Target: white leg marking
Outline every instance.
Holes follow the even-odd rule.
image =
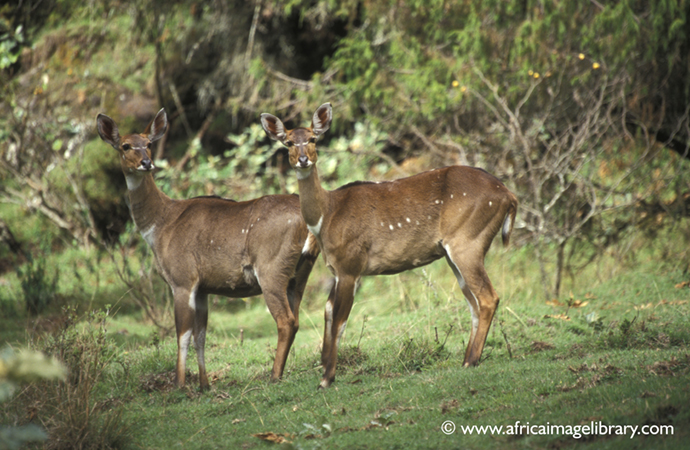
[[[461,272],[453,260],[451,254],[450,249],[448,245],[444,245],[444,249],[446,250],[446,254],[448,255],[448,259],[452,264],[454,268],[456,273],[456,277],[460,288],[462,291],[466,287],[466,283],[463,276]]]
[[[205,369],[204,351],[206,330],[207,329],[203,328],[199,330],[199,331],[194,343],[197,355],[198,364],[201,369]]]
[[[307,227],[312,234],[318,237],[319,236],[323,221],[323,216],[321,216],[318,222],[315,226],[311,226],[307,224]]]
[[[313,238],[313,236],[314,235],[310,234],[308,235],[302,250],[302,254],[306,254],[308,253],[311,246],[311,242]]]
[[[191,328],[178,338],[178,344],[180,352],[180,357],[183,364],[186,360],[189,346],[192,334]]]
[[[331,340],[331,334],[333,319],[333,310],[331,301],[329,300],[326,304],[325,310],[326,322],[326,330],[324,338],[324,344],[330,344]],[[337,280],[336,285],[337,287]]]
[[[341,325],[338,331],[338,337],[337,335],[336,345],[339,345],[340,341],[345,330],[347,324],[347,320],[341,324]]]
[[[189,307],[193,310],[196,310],[196,288],[194,288],[190,294],[190,296],[188,302]]]

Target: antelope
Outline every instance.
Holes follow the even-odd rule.
[[[337,350],[351,310],[357,286],[362,276],[394,274],[420,267],[445,256],[468,303],[472,319],[470,338],[465,352],[463,366],[478,365],[499,298],[485,270],[484,259],[495,235],[501,230],[503,245],[508,245],[515,219],[518,203],[517,198],[497,178],[481,169],[464,166],[450,166],[387,182],[353,182],[332,191],[323,189],[318,174],[316,140],[330,128],[332,120],[331,103],[325,103],[314,112],[310,128],[302,127],[288,130],[277,117],[265,113],[261,115],[262,126],[269,137],[285,145],[289,152],[289,161],[297,176],[301,211],[307,227],[316,238],[327,267],[334,275],[336,281],[329,295],[325,308],[325,327],[321,358],[324,372],[319,388],[328,388],[335,379]]]
[[[166,113],[162,108],[143,133],[120,136],[116,123],[108,116],[100,114],[96,117],[99,137],[117,150],[128,189],[132,217],[143,238],[153,250],[160,271],[172,290],[174,301],[174,314],[178,348],[176,367],[176,382],[179,388],[185,386],[185,364],[192,335],[198,359],[200,389],[210,388],[205,366],[204,351],[208,314],[208,294],[214,294],[234,298],[241,298],[263,294],[269,310],[277,324],[278,341],[271,377],[275,381],[282,377],[287,356],[299,327],[299,307],[308,278],[319,251],[301,216],[298,197],[294,195],[271,195],[252,200],[239,202],[212,196],[178,200],[171,199],[156,187],[153,175],[154,165],[151,160],[151,145],[163,136],[168,126]]]

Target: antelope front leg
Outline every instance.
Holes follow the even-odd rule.
[[[337,352],[339,341],[345,329],[352,306],[356,284],[356,279],[351,277],[336,277],[336,283],[332,290],[326,305],[325,314],[325,325],[324,338],[322,352],[322,364],[324,368],[324,374],[319,386],[319,388],[328,388],[335,379],[335,375],[337,358]]]
[[[174,313],[178,347],[176,369],[176,383],[179,388],[184,387],[185,383],[186,360],[190,342],[194,328],[195,318],[195,310],[189,307],[190,292],[181,288],[173,289],[174,297]]]
[[[277,325],[278,339],[273,367],[271,377],[271,381],[277,381],[281,379],[289,352],[295,338],[298,328],[298,322],[290,306],[287,295],[284,288],[287,283],[279,283],[280,286],[264,288],[264,295],[267,306]]]
[[[208,308],[207,295],[198,295],[195,304],[195,315],[193,332],[195,349],[197,353],[197,358],[198,362],[200,387],[202,391],[210,389],[210,387],[205,366],[205,359],[204,355],[205,341],[208,318]]]
[[[472,315],[472,327],[470,339],[467,347],[463,364],[466,367],[476,365],[479,363],[492,320],[499,303],[499,298],[483,268],[476,277],[469,278],[467,285],[463,288],[463,292],[467,299]]]

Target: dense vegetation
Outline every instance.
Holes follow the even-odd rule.
[[[262,111],[285,118],[288,126],[307,125],[315,108],[326,100],[334,104],[334,125],[321,144],[320,172],[331,189],[355,179],[392,179],[448,164],[475,164],[497,175],[521,200],[512,251],[521,255],[504,272],[519,281],[498,283],[502,297],[527,301],[521,316],[537,317],[528,309],[552,300],[569,308],[595,284],[612,282],[645,262],[640,255],[650,255],[660,263],[644,266],[675,286],[690,272],[690,72],[690,4],[684,0],[651,2],[628,0],[609,2],[399,0],[395,1],[314,0],[198,1],[27,0],[0,5],[0,341],[30,343],[59,357],[81,337],[72,327],[80,314],[87,323],[103,323],[89,315],[112,304],[131,334],[98,335],[102,345],[93,354],[102,356],[81,395],[85,396],[114,369],[99,364],[116,361],[127,371],[131,364],[122,354],[145,342],[153,346],[162,366],[154,366],[152,354],[136,355],[148,364],[131,370],[168,370],[172,348],[170,295],[152,263],[151,253],[131,224],[124,194],[126,187],[115,153],[97,138],[94,116],[102,111],[115,119],[125,133],[141,131],[161,106],[166,108],[172,126],[156,150],[157,182],[173,198],[215,194],[241,200],[271,193],[296,192],[296,182],[282,148],[266,138],[257,121]],[[640,347],[687,348],[687,334],[665,333],[659,319],[597,319],[600,315],[580,317],[586,344],[628,348],[614,339],[641,338]],[[450,286],[445,276],[434,279],[416,272],[391,283],[400,296],[370,287],[386,306],[399,298],[420,307],[409,293],[416,284]],[[317,266],[303,309],[317,312],[322,306],[328,274]],[[687,305],[673,305],[678,314],[660,315],[675,330],[687,325]],[[687,376],[687,355],[667,354],[677,360],[673,374]],[[417,357],[401,347],[392,350],[406,365]],[[494,326],[493,339],[508,344],[518,331],[500,335]],[[619,379],[603,367],[587,372],[606,379]],[[353,353],[354,367],[369,367],[358,358],[359,343]],[[98,420],[116,428],[120,415]],[[654,301],[686,301],[682,287],[675,299],[658,298]],[[114,406],[131,393],[109,396]],[[387,366],[362,371],[400,372]],[[548,340],[539,333],[531,337],[536,343]],[[562,338],[547,333],[557,347]],[[311,354],[297,358],[311,365]],[[640,372],[624,369],[631,379]],[[163,402],[186,401],[172,396]],[[616,315],[631,311],[621,306]]]

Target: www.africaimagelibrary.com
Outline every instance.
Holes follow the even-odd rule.
[[[630,435],[631,439],[638,436],[674,435],[674,425],[608,425],[598,421],[592,421],[588,424],[574,425],[557,425],[548,423],[544,424],[533,424],[516,421],[515,424],[504,426],[481,426],[475,425],[469,426],[459,425],[457,430],[463,434],[473,434],[512,435],[518,436],[535,435],[568,435],[575,439],[579,439],[588,436],[625,436]],[[441,426],[441,431],[448,435],[453,434],[456,430],[455,424],[451,421],[445,421]]]

